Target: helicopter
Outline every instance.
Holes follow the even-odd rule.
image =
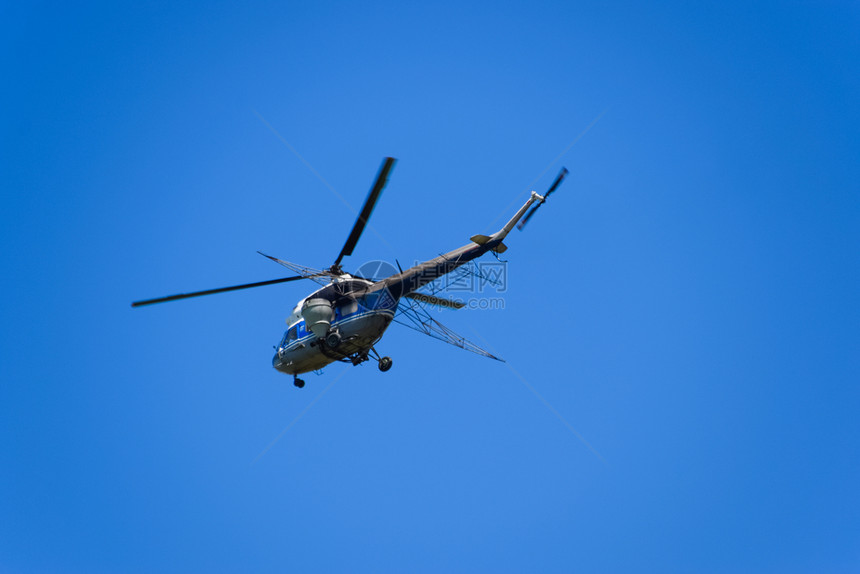
[[[271,280],[167,296],[133,302],[133,308],[171,301],[307,279],[317,282],[321,287],[298,302],[286,320],[288,327],[277,347],[271,363],[276,370],[292,376],[295,387],[303,388],[306,382],[297,375],[321,369],[336,360],[357,365],[375,359],[380,371],[387,372],[393,365],[392,359],[377,352],[375,347],[392,322],[397,322],[420,332],[491,359],[503,360],[450,330],[428,314],[424,305],[453,309],[463,308],[463,303],[418,290],[459,269],[490,251],[497,257],[508,249],[503,240],[516,225],[520,231],[545,201],[558,187],[568,173],[567,168],[562,169],[544,196],[532,191],[529,198],[503,227],[490,236],[480,234],[472,236],[468,244],[407,269],[389,267],[392,273],[379,279],[360,273],[346,273],[341,265],[342,260],[352,254],[385,187],[397,159],[385,157],[353,227],[334,263],[327,269],[321,270],[293,263],[259,252],[263,256],[293,271],[296,275]]]

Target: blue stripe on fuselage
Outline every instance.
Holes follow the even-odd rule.
[[[338,318],[336,313],[336,318],[332,323],[332,327],[336,327],[344,325],[367,316],[386,315],[393,318],[395,314],[396,309],[382,309],[368,310],[364,309],[353,312]],[[285,351],[289,351],[316,338],[312,332],[307,331],[304,320],[301,320],[293,326],[297,326],[297,332],[298,338],[281,348]]]

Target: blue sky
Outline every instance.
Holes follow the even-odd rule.
[[[3,198],[0,353],[0,572],[298,571],[855,572],[860,568],[860,446],[858,372],[860,365],[860,137],[860,10],[851,3],[459,3],[330,3],[83,4],[0,7],[3,85],[0,91]],[[498,364],[393,325],[378,347],[395,360],[391,372],[333,365],[299,391],[269,363],[287,313],[313,285],[294,283],[133,310],[131,300],[284,276],[255,250],[318,268],[332,263],[356,216],[329,187],[358,209],[384,155],[400,158],[366,233],[347,266],[374,259],[423,260],[464,244],[472,234],[494,232],[533,188],[544,191],[562,164],[572,173],[524,232],[508,237],[509,278],[504,310],[441,312],[441,321],[508,360]]]

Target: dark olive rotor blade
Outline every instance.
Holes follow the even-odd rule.
[[[180,294],[134,302],[132,303],[132,307],[137,307],[159,303],[201,296],[233,291],[262,286],[288,282],[306,278],[303,276],[293,276],[284,278],[234,286]]]
[[[340,253],[334,263],[333,267],[338,267],[343,257],[351,255],[366,225],[382,191],[386,184],[390,172],[396,161],[394,158],[386,157],[384,160],[373,186],[370,191],[360,212],[352,230],[345,243]]]

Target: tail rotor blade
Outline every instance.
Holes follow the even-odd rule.
[[[517,227],[521,231],[525,225],[534,214],[538,208],[541,204],[539,204],[534,206],[518,224]]]
[[[343,257],[351,255],[368,221],[378,199],[387,182],[388,176],[396,161],[394,158],[386,157],[383,162],[381,168],[360,212],[352,230],[332,267],[332,271],[339,269],[339,265]]]
[[[532,208],[518,224],[517,229],[522,230],[526,224],[531,218],[537,210],[546,200],[559,186],[565,178],[569,172],[564,166],[561,170],[548,190],[544,195],[543,200]]]
[[[564,179],[569,172],[564,166],[562,168],[557,177],[549,189],[544,196],[545,199],[548,198],[550,194],[554,192]]]

